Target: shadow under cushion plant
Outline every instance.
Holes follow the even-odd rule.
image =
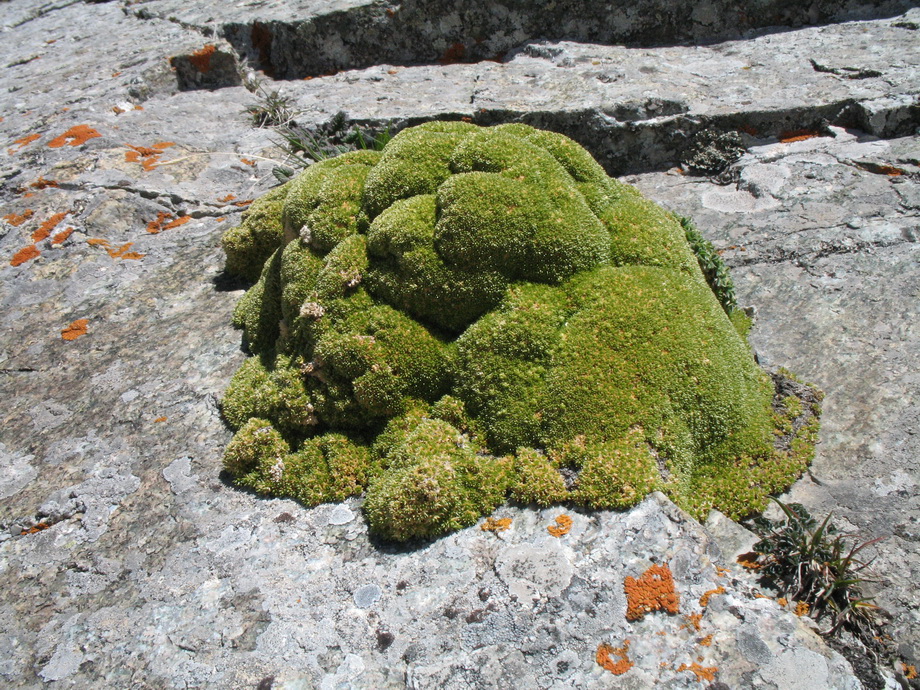
[[[735,518],[763,509],[768,495],[786,488],[803,470],[811,454],[775,445],[777,426],[797,428],[773,412],[774,385],[754,361],[726,279],[717,254],[673,215],[608,175],[586,151],[566,136],[518,124],[483,128],[457,121],[428,123],[401,131],[380,150],[358,150],[315,163],[293,179],[258,199],[223,239],[229,273],[254,281],[233,312],[253,355],[235,375],[222,402],[225,419],[236,431],[223,460],[236,482],[268,495],[289,496],[311,505],[366,492],[364,510],[373,533],[390,540],[429,538],[470,525],[508,499],[545,506],[562,501],[596,509],[628,508],[656,489],[699,518],[714,507]]]

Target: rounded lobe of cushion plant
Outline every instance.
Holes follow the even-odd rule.
[[[699,517],[715,506],[736,517],[753,510],[802,471],[814,433],[791,439],[788,452],[773,450],[773,429],[789,420],[773,418],[771,382],[755,363],[733,317],[730,280],[717,255],[692,238],[678,218],[607,175],[586,151],[565,136],[516,123],[485,129],[464,122],[431,122],[399,132],[380,152],[358,151],[316,164],[254,204],[240,227],[225,235],[228,271],[256,281],[233,312],[254,356],[235,375],[222,404],[227,423],[238,429],[224,462],[239,483],[263,493],[290,496],[310,505],[366,491],[365,512],[373,532],[389,539],[429,538],[472,524],[507,498],[543,506],[566,501],[592,508],[626,508],[658,489]]]

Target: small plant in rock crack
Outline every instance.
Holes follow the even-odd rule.
[[[779,505],[786,517],[778,522],[760,516],[753,520],[754,529],[763,537],[753,548],[758,553],[757,566],[759,574],[774,586],[790,601],[803,602],[817,621],[830,617],[830,627],[821,634],[831,637],[844,628],[863,640],[870,640],[875,636],[878,625],[876,613],[878,609],[861,591],[862,585],[870,580],[858,574],[867,569],[871,563],[856,556],[867,547],[878,542],[880,538],[861,543],[851,542],[837,531],[829,515],[819,524],[800,503],[787,504],[772,499]]]
[[[712,244],[703,237],[689,218],[677,216],[679,221],[685,232],[686,238],[697,259],[699,265],[707,282],[725,311],[730,317],[737,306],[734,286],[728,268]]]
[[[291,98],[282,94],[276,90],[267,90],[261,82],[254,82],[250,85],[250,89],[257,96],[258,100],[244,109],[244,113],[250,117],[253,127],[285,127],[296,126],[296,115]]]

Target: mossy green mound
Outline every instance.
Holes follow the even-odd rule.
[[[626,508],[658,489],[699,517],[713,507],[736,517],[761,509],[768,493],[787,487],[805,467],[810,449],[775,450],[774,441],[795,415],[773,412],[773,384],[752,358],[725,270],[717,255],[693,228],[606,174],[585,150],[564,136],[515,124],[483,129],[463,122],[433,122],[402,131],[381,152],[357,151],[317,164],[253,204],[240,225],[224,236],[228,272],[256,281],[236,307],[233,322],[244,330],[253,355],[235,375],[223,400],[224,416],[237,433],[225,454],[225,467],[240,484],[265,494],[291,496],[311,506],[366,491],[365,512],[374,532],[392,540],[431,537],[466,526],[508,499],[542,506],[566,501],[592,508]]]

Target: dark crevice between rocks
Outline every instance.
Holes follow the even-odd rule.
[[[917,5],[916,0],[816,0],[807,4],[789,0],[767,0],[755,8],[729,0],[715,0],[704,9],[694,0],[640,0],[630,3],[599,3],[588,0],[563,0],[537,8],[527,0],[508,0],[486,4],[473,0],[409,0],[399,3],[383,0],[304,19],[226,23],[219,31],[235,48],[268,75],[278,79],[300,79],[384,63],[396,65],[430,64],[502,60],[507,52],[533,40],[561,40],[642,47],[711,43],[747,37],[753,32],[766,33],[861,19],[876,19],[896,16]]]
[[[431,120],[466,120],[481,126],[518,122],[565,134],[587,149],[612,177],[668,170],[679,165],[699,147],[701,141],[714,140],[727,133],[739,135],[744,147],[774,142],[805,132],[807,136],[833,136],[830,126],[857,130],[882,139],[912,135],[920,125],[920,103],[891,103],[887,107],[846,99],[834,103],[766,111],[751,111],[712,116],[696,116],[684,112],[640,121],[621,121],[615,115],[622,115],[622,105],[605,110],[595,108],[582,110],[525,112],[499,109],[478,109],[468,113],[443,112],[424,117],[402,118],[346,118],[341,126],[344,132],[356,127],[363,130],[396,132]],[[320,141],[328,123],[305,128]],[[725,169],[737,158],[738,150],[726,151]],[[705,175],[715,174],[715,170],[706,170]]]

